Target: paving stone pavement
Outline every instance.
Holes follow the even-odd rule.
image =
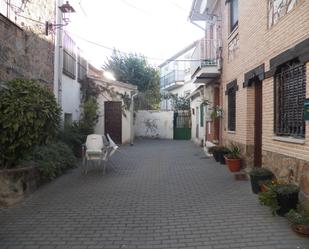
[[[103,176],[100,170],[93,169],[86,176],[81,174],[79,169],[74,170],[41,188],[17,206],[7,209],[0,209],[0,249],[95,249],[99,248],[120,249],[164,249],[186,248],[191,249],[218,249],[222,248],[249,249],[309,249],[309,240],[295,235],[290,229],[285,218],[272,216],[268,208],[259,205],[256,195],[252,194],[248,181],[235,181],[226,167],[215,162],[212,158],[207,159],[200,148],[187,141],[141,140],[133,146],[122,146],[120,152],[114,155],[114,165],[108,165],[107,174]]]

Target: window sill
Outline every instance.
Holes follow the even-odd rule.
[[[284,142],[288,143],[299,144],[305,144],[305,139],[299,139],[291,137],[284,137],[278,136],[274,136],[272,139],[276,141]]]
[[[236,131],[232,131],[228,130],[227,133],[230,134],[236,134]]]

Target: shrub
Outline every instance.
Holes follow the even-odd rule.
[[[238,159],[240,158],[241,150],[237,145],[233,144],[232,144],[227,155],[225,156],[229,159]]]
[[[73,152],[74,152],[75,156],[78,156],[78,150],[85,141],[85,136],[82,132],[78,122],[74,122],[70,125],[66,125],[63,130],[60,130],[58,135],[58,139],[63,142],[70,147]]]
[[[299,187],[294,184],[278,184],[272,187],[272,188],[277,194],[284,195],[288,195],[296,193],[300,192],[299,191]]]
[[[308,204],[299,204],[296,210],[293,209],[289,211],[286,215],[287,219],[293,224],[299,224],[304,225],[309,227],[309,209]]]
[[[1,129],[0,138],[1,142],[0,153],[0,167],[9,168],[15,167],[19,160],[36,145],[44,144],[53,139],[55,136],[59,127],[61,110],[58,106],[54,97],[53,93],[49,91],[46,87],[34,81],[21,79],[18,79],[7,82],[0,90],[0,131]]]
[[[277,194],[271,189],[270,189],[266,192],[260,192],[258,195],[259,201],[261,205],[269,206],[271,210],[273,215],[275,215],[277,210],[280,208],[278,204],[277,198]]]
[[[26,161],[32,161],[38,168],[40,172],[41,176],[44,181],[51,180],[60,175],[64,173],[67,169],[75,167],[76,160],[70,148],[65,144],[61,142],[56,143],[52,143],[47,145],[41,146],[36,147],[31,154],[27,157]]]
[[[249,174],[252,176],[273,176],[273,173],[269,170],[265,168],[262,168],[256,167],[252,169]]]

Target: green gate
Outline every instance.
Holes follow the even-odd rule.
[[[191,139],[191,115],[189,111],[184,111],[182,112],[174,112],[174,127],[173,138],[176,140],[187,140]]]

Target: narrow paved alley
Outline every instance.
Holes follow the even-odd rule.
[[[153,248],[190,248],[217,249],[221,248],[266,249],[282,248],[291,249],[309,249],[309,241],[294,234],[289,227],[286,219],[272,216],[269,209],[258,204],[257,196],[251,193],[249,181],[236,181],[226,167],[217,163],[211,158],[206,158],[202,150],[188,141],[139,140],[134,146],[122,146],[119,153],[116,153],[113,160],[114,164],[108,166],[107,174],[103,176],[101,171],[93,169],[86,176],[80,174],[79,168],[42,187],[22,203],[10,209],[0,209],[0,249],[31,249],[60,249],[68,248],[77,249],[114,248],[121,249],[138,248],[142,249]]]

